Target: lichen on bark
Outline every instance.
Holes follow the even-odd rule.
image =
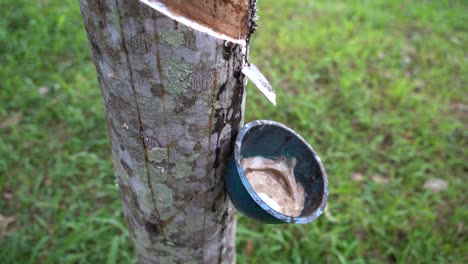
[[[161,40],[165,42],[172,47],[177,48],[178,48],[184,44],[184,33],[179,31],[176,31],[168,29],[165,29],[161,31]]]
[[[191,87],[191,83],[189,81],[189,76],[192,72],[191,67],[183,61],[178,61],[171,58],[164,62],[163,71],[163,76],[165,81],[166,79],[167,86],[166,88],[168,93],[171,95],[177,95],[185,93],[187,89]]]

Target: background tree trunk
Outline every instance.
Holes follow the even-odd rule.
[[[129,231],[141,263],[235,263],[235,215],[225,192],[224,181],[225,166],[232,149],[232,144],[243,120],[243,108],[245,97],[243,76],[240,72],[242,63],[241,48],[237,45],[227,45],[222,41],[182,25],[156,12],[135,0],[80,0],[81,9],[97,71],[109,130],[116,175],[123,204],[123,211]]]

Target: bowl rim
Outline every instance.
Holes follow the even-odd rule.
[[[237,171],[243,185],[251,197],[262,209],[275,218],[288,223],[306,224],[311,222],[318,218],[324,211],[327,205],[329,192],[328,185],[328,178],[325,170],[319,157],[311,146],[295,131],[281,123],[269,120],[257,120],[250,122],[243,127],[236,138],[234,150],[234,158]],[[259,197],[250,184],[240,163],[241,157],[241,153],[242,141],[244,137],[252,128],[259,126],[275,126],[285,130],[296,136],[306,147],[308,147],[320,168],[323,178],[324,190],[320,206],[308,215],[295,217],[283,214],[275,210],[268,205]]]

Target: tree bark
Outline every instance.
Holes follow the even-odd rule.
[[[225,166],[232,150],[232,145],[243,120],[245,77],[240,73],[243,60],[240,46],[227,44],[223,41],[186,27],[160,14],[135,0],[80,0],[80,5],[98,75],[110,138],[116,176],[119,186],[125,220],[137,254],[141,263],[235,263],[235,214],[225,192],[224,181]]]

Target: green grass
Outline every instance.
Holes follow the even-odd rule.
[[[468,1],[335,0],[331,1],[278,0],[259,2],[259,29],[253,38],[250,60],[260,66],[278,92],[278,105],[275,109],[249,84],[245,120],[272,119],[287,124],[306,138],[320,155],[328,173],[330,185],[329,216],[323,216],[310,225],[262,225],[239,216],[237,245],[238,261],[242,263],[468,263],[467,146],[468,84]],[[0,228],[0,263],[127,263],[136,262],[123,221],[117,190],[114,180],[103,111],[93,63],[76,1],[53,1],[1,0],[0,11],[4,9],[0,21],[0,216],[16,218],[5,229]],[[440,192],[433,192],[422,187],[429,178],[440,178],[448,181],[448,188]],[[376,174],[389,182],[382,184],[375,180]],[[352,179],[358,172],[364,177],[360,182]]]

